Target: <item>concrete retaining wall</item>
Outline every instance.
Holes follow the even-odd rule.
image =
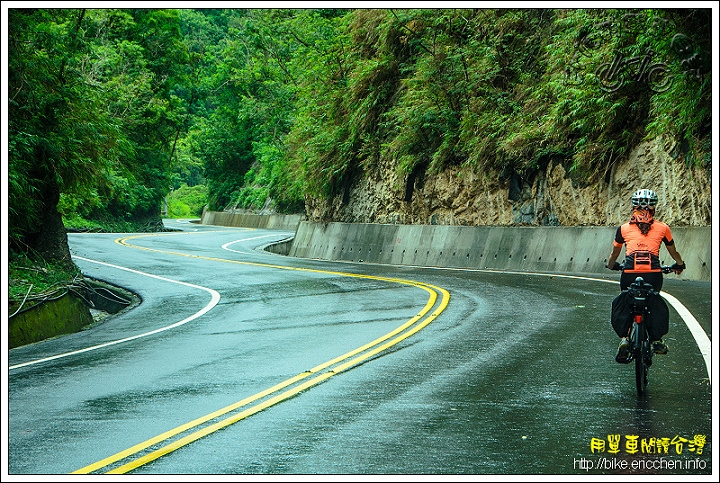
[[[478,227],[456,226],[359,224],[332,223],[323,224],[301,222],[289,252],[289,256],[406,265],[513,270],[567,273],[610,274],[604,267],[611,250],[616,227]],[[682,275],[682,279],[711,281],[711,227],[679,227],[672,230],[677,247],[688,267]],[[675,263],[662,247],[661,258],[663,265]]]
[[[404,265],[470,268],[606,275],[612,274],[604,267],[610,252],[616,227],[512,227],[336,223],[315,223],[304,221],[302,215],[258,215],[205,212],[202,219],[203,224],[297,230],[291,245],[285,242],[275,252],[297,257]],[[681,279],[711,281],[711,266],[712,240],[711,227],[676,227],[672,229],[677,248],[689,268],[681,274]],[[661,248],[661,263],[669,265],[674,262],[665,249]]]
[[[39,341],[62,334],[68,334],[78,332],[84,327],[92,323],[93,319],[89,309],[82,299],[69,293],[67,293],[60,298],[44,302],[9,318],[8,325],[8,343],[10,349]]]
[[[304,219],[304,215],[261,215],[240,213],[203,211],[200,224],[241,227],[295,230],[300,222]]]

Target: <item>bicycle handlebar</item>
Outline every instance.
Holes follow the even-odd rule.
[[[672,272],[676,270],[682,270],[686,269],[685,261],[681,267],[676,264],[669,266],[666,265],[661,267],[661,271],[666,274]],[[614,266],[609,269],[616,271],[621,271],[625,270],[625,265],[615,262]]]

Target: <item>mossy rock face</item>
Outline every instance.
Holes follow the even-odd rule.
[[[9,318],[8,341],[10,349],[64,334],[74,333],[93,323],[93,318],[87,305],[78,297],[68,293],[58,299],[42,303],[29,310],[17,314]]]

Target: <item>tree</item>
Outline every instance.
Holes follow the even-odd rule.
[[[119,129],[102,105],[103,93],[97,86],[88,83],[88,72],[84,70],[90,49],[85,37],[86,9],[9,9],[9,84],[8,123],[9,145],[9,234],[12,248],[45,259],[71,263],[66,233],[57,205],[62,191],[92,183],[118,152]]]
[[[155,220],[159,223],[161,201],[169,190],[169,170],[177,141],[184,132],[188,109],[192,103],[193,91],[188,88],[187,51],[180,34],[178,10],[56,9],[9,9],[9,183],[10,243],[14,251],[70,263],[66,232],[58,206],[59,198],[64,197],[63,207],[72,210],[82,207],[83,215],[140,221]]]

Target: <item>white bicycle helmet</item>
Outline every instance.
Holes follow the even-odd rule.
[[[648,207],[655,208],[658,201],[658,196],[654,191],[647,189],[640,189],[635,192],[632,196],[632,203],[633,207],[639,207],[643,208]]]

